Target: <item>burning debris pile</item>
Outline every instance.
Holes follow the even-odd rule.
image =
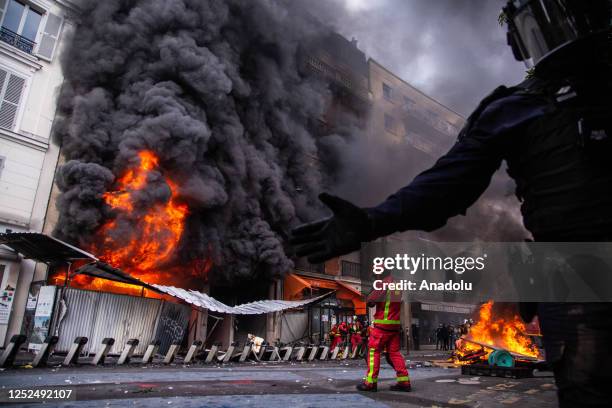
[[[468,333],[460,338],[452,358],[455,363],[461,365],[487,362],[493,352],[505,351],[518,360],[532,361],[541,359],[540,350],[527,333],[526,326],[518,314],[511,310],[502,308],[494,308],[494,301],[488,301],[480,307],[475,324],[470,327]]]
[[[300,73],[298,58],[302,43],[323,34],[326,29],[300,14],[292,15],[286,2],[269,1],[211,0],[140,1],[114,0],[102,2],[88,1],[63,58],[65,85],[61,92],[55,136],[60,139],[67,162],[58,170],[57,182],[61,192],[58,202],[60,217],[55,233],[58,237],[91,249],[112,265],[126,270],[145,281],[187,286],[192,278],[202,279],[214,263],[224,272],[213,275],[220,283],[280,276],[292,266],[283,249],[283,240],[291,226],[314,217],[320,209],[317,199],[324,177],[313,159],[320,160],[319,145],[311,131],[322,114],[329,90],[321,82]]]

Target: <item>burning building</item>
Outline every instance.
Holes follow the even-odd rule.
[[[441,139],[428,139],[427,126],[442,134],[460,120],[363,55],[354,41],[348,41],[290,2],[269,0],[260,2],[214,0],[140,1],[115,0],[106,2],[82,1],[82,13],[62,55],[64,80],[53,135],[63,148],[51,205],[47,212],[44,231],[95,255],[106,264],[148,284],[171,285],[207,293],[232,306],[254,300],[313,295],[323,290],[335,290],[334,318],[341,319],[366,312],[360,294],[358,253],[318,266],[295,265],[284,246],[290,228],[324,214],[316,196],[323,190],[332,190],[359,202],[383,198],[377,188],[384,184],[385,195],[396,186],[363,178],[363,186],[355,189],[355,168],[386,176],[365,163],[362,155],[395,131],[386,118],[390,112],[400,121],[406,108],[406,139],[411,157],[421,153],[431,160]],[[81,290],[110,292],[155,298],[154,294],[128,281],[109,281],[54,265],[48,276],[49,283]],[[280,337],[277,314],[238,321],[239,336],[251,331],[270,340]],[[233,334],[234,319],[224,319],[222,328]],[[444,120],[422,112],[421,105],[439,113]],[[320,308],[319,324],[333,315]],[[372,119],[372,103],[385,115]],[[416,107],[408,104],[403,96],[417,98]],[[319,325],[318,334],[324,336],[327,325]],[[382,72],[395,78],[380,81]],[[204,319],[204,328],[217,323]],[[409,130],[421,137],[408,137]]]
[[[56,175],[55,206],[50,207],[45,228],[59,238],[90,251],[106,263],[148,283],[171,285],[208,292],[231,305],[258,299],[283,297],[280,280],[293,266],[283,246],[290,227],[321,214],[316,194],[334,183],[334,157],[324,142],[330,137],[342,137],[342,130],[364,120],[368,99],[365,65],[356,76],[343,67],[344,76],[332,78],[313,69],[312,61],[332,61],[311,46],[328,37],[341,42],[331,30],[285,1],[271,1],[255,4],[236,1],[203,2],[187,0],[169,3],[160,1],[82,2],[81,18],[68,44],[63,63],[65,81],[59,100],[54,136],[62,145],[62,163]],[[57,267],[48,276],[51,283],[77,288],[137,295],[139,289],[120,282],[111,282],[80,274],[72,277]],[[261,327],[270,323],[241,321],[239,327],[263,335]],[[352,52],[341,59],[350,67]]]

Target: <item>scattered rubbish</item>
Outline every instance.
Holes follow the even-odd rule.
[[[470,380],[459,379],[458,382],[459,383],[465,385],[478,385],[482,383],[480,381]]]

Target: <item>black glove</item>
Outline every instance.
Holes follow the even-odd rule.
[[[359,249],[361,242],[368,241],[374,238],[371,231],[371,222],[366,211],[338,197],[323,192],[318,198],[333,212],[333,216],[297,227],[292,232],[290,243],[295,249],[297,256],[307,256],[310,263],[319,263],[337,256],[345,254]]]

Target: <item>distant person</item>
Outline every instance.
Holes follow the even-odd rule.
[[[442,330],[443,332],[443,324],[439,324],[438,328],[435,330],[436,346],[436,350],[441,349],[443,349],[443,335]]]
[[[412,324],[411,327],[411,333],[413,344],[414,351],[415,350],[419,350],[420,348],[419,330],[419,326],[416,324]]]

